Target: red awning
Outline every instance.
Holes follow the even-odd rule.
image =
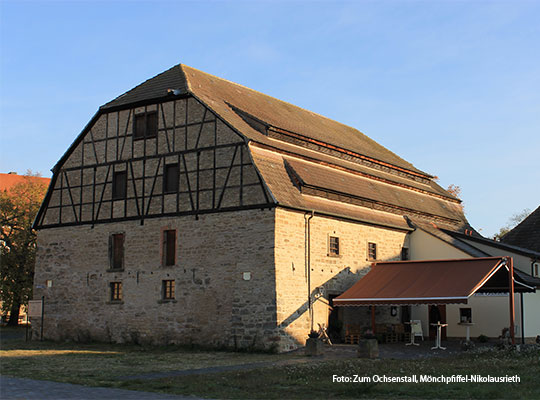
[[[503,257],[489,257],[487,258],[478,258],[454,260],[419,261],[384,262],[374,264],[369,273],[349,289],[338,297],[333,300],[336,306],[385,305],[422,304],[436,304],[467,303],[467,299],[481,288],[505,263]],[[503,268],[506,275],[508,270]]]

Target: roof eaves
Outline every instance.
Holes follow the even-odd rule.
[[[409,219],[408,220],[415,228],[419,229],[428,234],[442,241],[471,256],[476,258],[481,257],[490,257],[490,255],[480,250],[475,247],[463,242],[462,241],[452,237],[448,238],[449,235],[440,228],[432,228],[438,230],[441,234],[439,235],[429,229],[420,226]]]
[[[540,253],[531,250],[516,246],[507,244],[490,239],[482,237],[465,235],[465,234],[444,229],[441,229],[446,233],[454,237],[458,237],[462,239],[476,241],[483,244],[490,246],[496,247],[534,258],[540,259]]]

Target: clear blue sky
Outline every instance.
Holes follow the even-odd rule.
[[[534,210],[540,203],[540,2],[536,1],[332,1],[261,2],[101,1],[0,1],[1,85],[0,131],[1,137],[0,172],[34,170],[46,175],[96,111],[99,106],[154,75],[180,62],[248,86],[355,127],[423,170],[439,177],[441,186],[460,185],[468,220],[485,235],[496,233],[511,215],[527,208]]]

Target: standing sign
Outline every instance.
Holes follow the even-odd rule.
[[[30,317],[35,318],[33,317],[41,318],[41,326],[40,339],[42,342],[43,338],[44,313],[44,296],[39,300],[29,300],[28,305],[27,318]],[[28,322],[27,325],[27,332],[26,336],[28,341]]]
[[[31,317],[41,317],[43,312],[43,301],[41,300],[29,300],[28,305],[28,316]]]

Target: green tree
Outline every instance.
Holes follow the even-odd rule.
[[[531,213],[531,209],[524,209],[524,210],[511,216],[508,221],[506,225],[500,228],[499,232],[493,236],[493,240],[500,241],[503,236],[505,235],[516,226],[520,223]]]
[[[10,315],[9,325],[17,325],[20,306],[27,303],[32,293],[36,247],[36,233],[31,226],[46,192],[47,185],[33,177],[30,171],[24,178],[22,182],[16,184],[10,188],[0,192],[0,299],[2,303],[2,313],[5,314],[9,309]]]

